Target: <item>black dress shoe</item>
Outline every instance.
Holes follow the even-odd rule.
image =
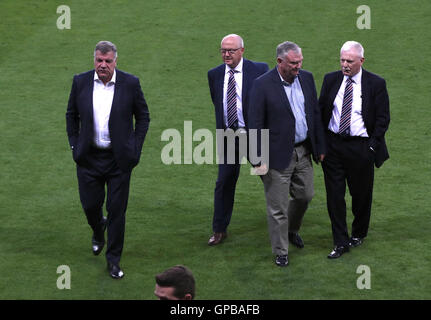
[[[103,249],[105,243],[104,234],[107,224],[107,219],[108,218],[104,217],[102,219],[102,232],[103,232],[102,236],[96,237],[96,233],[93,233],[92,240],[92,250],[94,255],[99,255]]]
[[[108,271],[111,277],[115,279],[120,279],[124,277],[124,273],[119,266],[120,265],[113,264],[108,262]]]
[[[211,246],[217,245],[223,242],[227,237],[227,233],[226,232],[222,232],[220,233],[214,233],[210,238],[208,242],[208,245]]]
[[[288,236],[290,242],[298,248],[302,248],[304,247],[304,243],[302,239],[299,235],[298,233],[289,233]]]
[[[103,249],[105,242],[100,242],[95,240],[94,236],[93,234],[92,243],[92,251],[95,256],[99,255]]]
[[[288,265],[288,255],[277,255],[276,258],[275,263],[277,266],[284,267]]]
[[[334,259],[338,258],[342,255],[347,252],[349,252],[349,246],[345,245],[347,246],[336,246],[331,252],[328,256],[329,259]]]
[[[349,247],[354,248],[352,247],[356,247],[362,244],[364,238],[359,238],[351,237],[349,243]]]

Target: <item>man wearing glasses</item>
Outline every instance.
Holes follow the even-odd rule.
[[[267,63],[254,62],[243,58],[244,48],[244,44],[243,39],[238,35],[234,34],[230,34],[222,38],[220,52],[224,63],[208,71],[208,79],[211,96],[215,108],[216,124],[216,128],[224,130],[232,129],[237,134],[246,134],[247,130],[249,95],[254,79],[255,79],[269,70]],[[227,148],[226,135],[219,143],[224,142],[224,151],[222,160],[219,164],[218,177],[216,183],[214,198],[213,233],[207,244],[213,246],[221,243],[227,236],[227,229],[232,215],[236,183],[240,172],[239,139],[235,136],[235,161],[228,161],[228,153],[234,148]]]

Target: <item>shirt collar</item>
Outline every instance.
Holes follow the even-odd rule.
[[[242,73],[243,67],[243,58],[241,58],[240,62],[238,64],[233,70],[235,70],[236,73]],[[228,65],[225,65],[225,73],[228,73],[231,69]]]
[[[357,74],[352,77],[351,78],[355,84],[359,84],[361,83],[362,71],[362,67],[361,67],[359,72]],[[346,81],[348,77],[349,76],[344,76],[344,81]]]
[[[291,83],[288,82],[284,80],[280,73],[279,72],[277,67],[276,70],[277,68],[277,72],[283,85],[286,86],[291,86],[297,81],[299,74],[296,76],[295,77],[293,82]]]
[[[116,80],[116,69],[114,69],[114,71],[113,75],[111,79],[108,83],[108,84],[111,83],[115,84]],[[98,81],[99,83],[99,81],[103,83],[99,78],[97,73],[95,70],[94,75],[94,81]]]

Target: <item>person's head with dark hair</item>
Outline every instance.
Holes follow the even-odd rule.
[[[193,275],[191,271],[186,267],[182,265],[176,265],[155,276],[156,283],[155,288],[154,294],[161,300],[190,300],[194,299],[195,295],[195,280]]]

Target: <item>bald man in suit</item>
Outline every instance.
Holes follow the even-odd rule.
[[[208,71],[208,80],[212,101],[214,105],[216,124],[216,128],[220,130],[225,130],[230,129],[241,134],[247,135],[249,111],[249,93],[254,80],[269,69],[266,63],[256,62],[243,58],[244,48],[244,44],[243,39],[238,35],[234,34],[230,34],[222,38],[220,52],[224,63]],[[227,229],[230,223],[233,209],[236,185],[240,172],[241,158],[237,139],[234,146],[228,148],[226,142],[224,145],[224,158],[218,167],[218,176],[214,193],[214,208],[212,228],[213,234],[208,241],[208,245],[213,246],[222,243],[227,236]],[[227,149],[235,153],[235,159],[234,163],[229,163],[228,154]]]

